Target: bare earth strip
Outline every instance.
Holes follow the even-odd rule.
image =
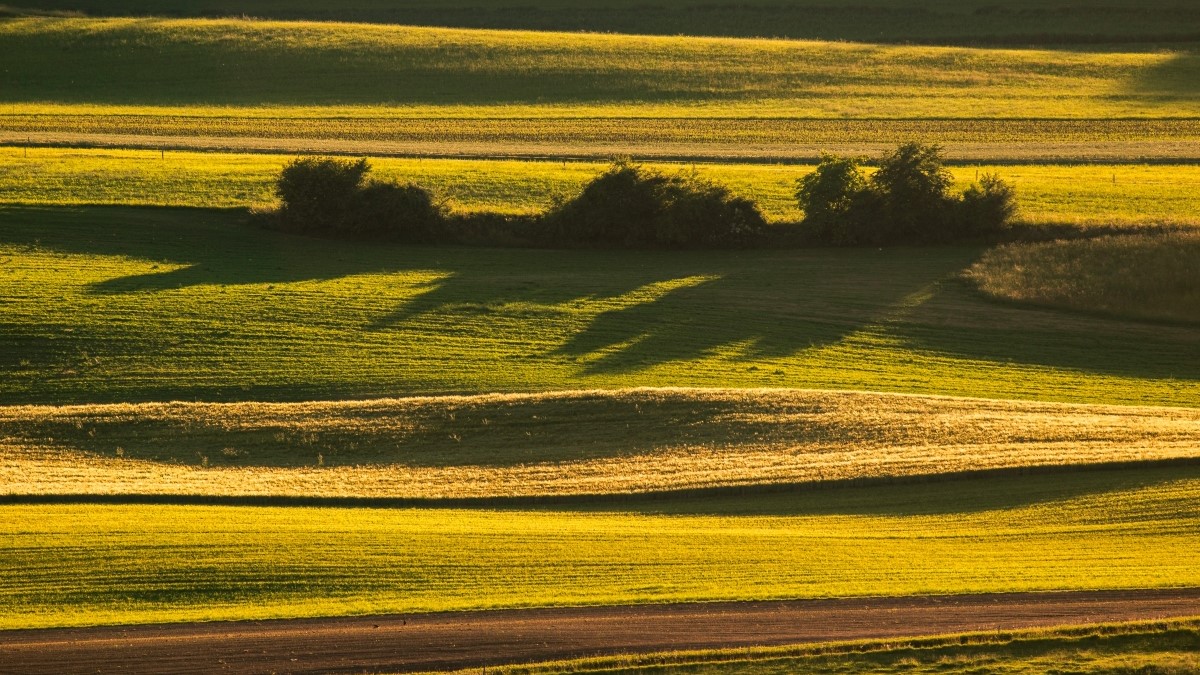
[[[872,393],[769,390],[635,389],[298,403],[174,403],[0,407],[0,495],[130,494],[161,495],[354,497],[435,499],[589,495],[898,477],[1032,467],[1200,459],[1200,411],[1178,408],[1055,404]]]
[[[1200,615],[1200,588],[978,595],[534,609],[251,622],[227,622],[19,631],[0,633],[0,673],[206,673],[263,673],[405,672],[455,669],[619,654],[814,643],[1177,618]]]

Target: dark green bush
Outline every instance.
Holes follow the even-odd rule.
[[[371,168],[366,159],[342,160],[331,158],[299,158],[286,165],[277,180],[275,191],[282,204],[274,216],[275,223],[282,229],[298,233],[357,238],[388,239],[413,242],[430,242],[442,239],[445,214],[427,190],[412,184],[405,185],[365,180]]]
[[[1015,215],[1017,209],[1015,191],[1012,185],[1004,181],[997,174],[983,174],[978,183],[970,186],[963,194],[961,206],[961,221],[963,225],[963,233],[968,236],[983,235],[996,232],[1006,227]]]
[[[1015,190],[995,175],[988,175],[961,196],[952,195],[953,177],[945,167],[939,146],[908,143],[881,157],[877,171],[868,179],[863,174],[857,161],[824,154],[817,169],[798,181],[796,195],[800,206],[805,212],[804,226],[814,240],[836,245],[874,245],[942,243],[989,236],[1003,229],[1015,214]]]
[[[302,233],[337,233],[346,229],[357,198],[370,167],[366,159],[352,160],[309,157],[296,159],[285,165],[276,183],[275,192],[282,204],[275,215],[281,227],[290,231]]]
[[[428,190],[413,184],[397,184],[371,181],[360,190],[350,221],[350,234],[372,238],[384,238],[416,243],[436,242],[443,238],[445,215]]]
[[[559,243],[627,247],[682,248],[744,246],[756,241],[766,228],[766,221],[752,201],[732,195],[725,187],[692,177],[664,175],[627,162],[618,162],[585,187],[578,196],[554,207],[546,217],[549,231]]]

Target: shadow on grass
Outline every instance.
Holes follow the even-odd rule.
[[[68,253],[124,256],[162,264],[166,270],[104,280],[85,289],[96,296],[150,293],[199,285],[267,284],[330,280],[363,273],[425,272],[437,278],[394,307],[371,307],[378,317],[364,324],[335,326],[352,334],[411,330],[442,335],[504,341],[530,358],[573,362],[580,376],[636,373],[659,365],[692,361],[716,354],[761,372],[764,386],[783,382],[766,371],[803,352],[874,332],[913,350],[1006,363],[1019,363],[1125,376],[1200,380],[1200,360],[1194,359],[1200,328],[1167,328],[1039,310],[999,306],[975,295],[950,279],[978,255],[977,249],[949,248],[660,252],[634,251],[571,251],[413,247],[336,242],[262,231],[243,224],[243,212],[117,207],[58,208],[10,207],[0,210],[0,242]],[[349,381],[335,388],[294,386],[287,395],[259,385],[171,389],[166,398],[206,394],[210,399],[348,397],[377,394],[381,389]],[[933,293],[912,303],[913,295],[929,287]],[[321,321],[339,321],[335,311]]]

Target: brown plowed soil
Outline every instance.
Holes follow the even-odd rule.
[[[1200,615],[1200,589],[1172,589],[789,601],[557,608],[244,622],[225,622],[0,632],[0,673],[340,673],[442,670],[600,655],[692,649],[779,645],[1168,618]]]

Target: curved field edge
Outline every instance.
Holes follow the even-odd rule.
[[[865,390],[1114,404],[1200,405],[1200,363],[1193,359],[1200,330],[1108,320],[1066,313],[1010,307],[987,301],[958,277],[982,251],[964,247],[702,251],[545,250],[399,246],[332,241],[280,234],[246,226],[243,213],[153,208],[0,207],[0,294],[5,300],[0,337],[0,404],[185,400],[305,400],[660,386]]]
[[[1073,673],[1147,672],[1166,675],[1196,671],[1200,666],[1200,618],[1166,621],[1134,622],[1062,628],[995,632],[975,632],[911,639],[866,640],[788,647],[688,651],[583,659],[536,664],[488,667],[488,672],[498,675],[556,675],[598,673],[675,673],[761,675],[801,672],[815,674],[890,673],[966,675],[987,667],[989,672],[1015,675],[1044,673],[1053,668],[1071,668]],[[453,675],[467,675],[479,669],[458,671]]]
[[[112,505],[0,505],[0,594],[0,628],[377,614],[515,607],[604,605],[702,601],[1184,587],[1200,586],[1194,554],[1200,518],[1200,472],[1191,466],[852,488],[777,495],[644,501],[577,509],[399,509]]]
[[[0,495],[104,495],[463,500],[609,495],[900,478],[1006,470],[1200,460],[1200,410],[1175,408],[1054,404],[856,392],[852,391],[633,389],[298,403],[168,403],[0,407]]]

